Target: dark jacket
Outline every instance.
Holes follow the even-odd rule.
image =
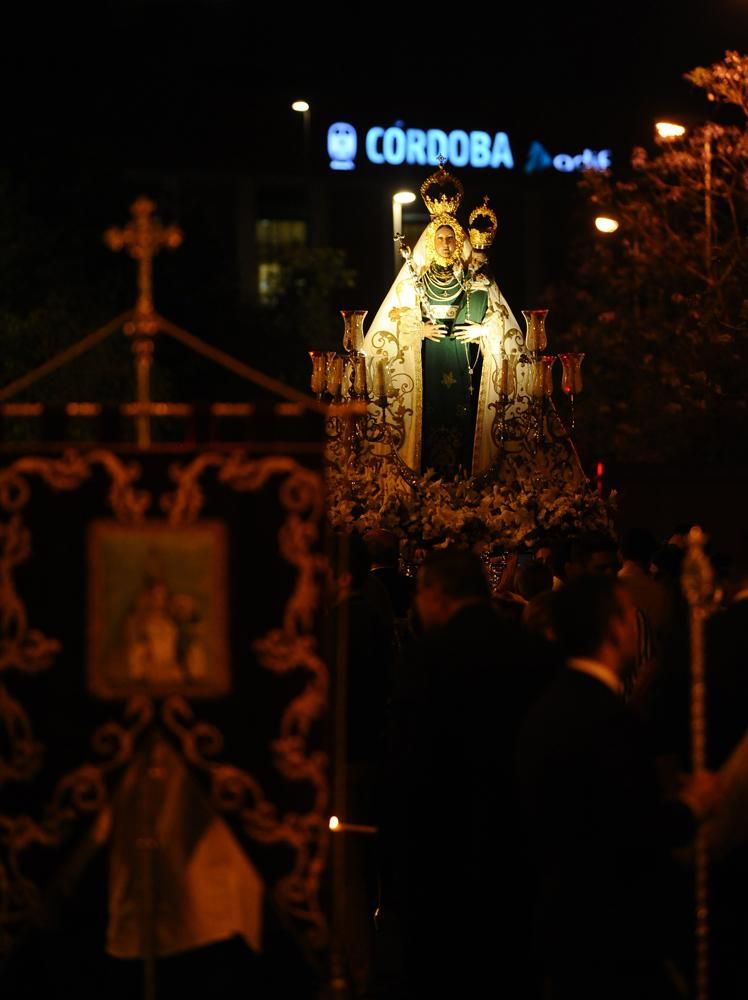
[[[607,969],[658,964],[666,947],[663,938],[669,846],[685,842],[694,830],[694,819],[685,805],[661,799],[654,760],[639,721],[612,690],[596,678],[567,667],[531,709],[519,739],[518,767],[522,813],[536,871],[535,938],[537,956],[550,969],[583,969],[591,964]]]

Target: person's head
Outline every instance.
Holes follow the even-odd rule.
[[[604,662],[621,674],[628,668],[636,655],[638,639],[636,609],[624,584],[613,577],[602,575],[583,575],[566,584],[554,594],[552,614],[553,631],[565,657],[586,657]]]
[[[399,539],[394,533],[380,528],[368,530],[364,535],[363,539],[370,556],[372,567],[383,566],[397,568],[399,557]]]
[[[544,541],[540,541],[534,549],[533,558],[537,561],[543,563],[553,569],[553,559],[554,555],[553,548],[550,542]]]
[[[601,534],[590,534],[578,539],[579,560],[583,574],[615,577],[620,567],[617,544],[611,537]]]
[[[742,534],[739,540],[737,548],[731,563],[729,571],[727,575],[727,592],[730,599],[736,594],[748,588],[748,532]]]
[[[556,641],[553,619],[553,611],[556,593],[551,590],[546,590],[533,597],[523,608],[520,621],[526,631],[539,635],[551,643]]]
[[[151,585],[149,591],[149,603],[152,608],[158,610],[164,610],[168,606],[170,597],[169,589],[165,581],[159,579],[154,581]]]
[[[656,579],[668,584],[679,587],[682,565],[684,557],[684,549],[676,545],[666,544],[653,553],[650,565],[650,571]]]
[[[553,584],[553,574],[550,565],[537,559],[519,566],[515,575],[515,592],[528,601],[540,593],[552,590]]]
[[[363,590],[367,580],[370,568],[370,560],[368,551],[361,536],[355,532],[336,532],[331,535],[330,543],[330,558],[327,583],[329,590],[329,599],[333,604]]]
[[[579,575],[583,572],[580,560],[580,553],[577,539],[567,538],[557,539],[551,547],[551,567],[555,576],[561,580],[567,580]],[[549,547],[546,542],[545,548]]]
[[[452,259],[457,247],[457,242],[454,230],[450,225],[442,225],[438,227],[434,236],[434,247],[438,256],[446,260]]]
[[[633,562],[648,571],[652,557],[657,548],[657,542],[652,532],[645,528],[630,528],[623,535],[620,547],[621,556],[624,560]]]
[[[675,524],[672,534],[668,538],[666,544],[675,546],[682,549],[685,549],[689,532],[692,524],[685,522],[679,522]]]
[[[428,630],[445,624],[459,609],[468,604],[490,600],[490,590],[481,559],[474,553],[457,547],[434,551],[427,556],[418,572],[415,599],[417,611],[424,629]]]
[[[353,531],[347,536],[348,550],[348,569],[351,580],[351,586],[354,591],[360,591],[366,583],[371,563],[368,550],[359,532]]]

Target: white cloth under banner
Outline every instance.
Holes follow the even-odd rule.
[[[107,951],[118,958],[144,958],[148,955],[170,956],[240,935],[254,952],[262,951],[263,881],[224,820],[215,812],[203,790],[191,775],[182,757],[162,738],[140,752],[126,772],[115,803],[111,846]]]

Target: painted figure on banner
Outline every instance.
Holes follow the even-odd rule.
[[[178,692],[195,697],[223,695],[231,687],[228,657],[226,578],[226,526],[218,521],[206,521],[183,528],[155,519],[130,526],[107,520],[92,521],[89,531],[88,658],[88,683],[94,694],[103,698],[124,697],[139,691],[159,696]]]
[[[128,674],[134,680],[145,680],[157,684],[201,679],[206,674],[206,652],[200,636],[200,619],[194,599],[185,594],[173,594],[162,579],[151,579],[137,596],[125,623],[126,654]]]

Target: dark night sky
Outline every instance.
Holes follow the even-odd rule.
[[[290,109],[290,99],[303,96],[311,102],[312,168],[325,176],[339,215],[351,217],[351,227],[329,234],[332,245],[344,247],[359,275],[366,270],[373,251],[386,263],[387,221],[392,184],[419,185],[424,170],[360,167],[383,190],[349,194],[342,178],[330,178],[325,155],[325,130],[335,119],[386,125],[397,119],[412,127],[504,131],[511,135],[518,167],[531,139],[540,139],[552,153],[612,147],[615,167],[625,165],[632,145],[650,143],[655,116],[689,112],[696,119],[715,109],[681,76],[692,67],[717,62],[728,48],[748,52],[748,4],[745,0],[657,3],[540,5],[519,2],[470,9],[460,23],[456,6],[440,16],[422,5],[409,18],[373,5],[340,13],[321,6],[297,16],[287,7],[212,0],[190,3],[174,0],[107,0],[84,12],[71,5],[42,13],[27,5],[5,34],[4,85],[0,87],[0,166],[10,166],[16,178],[30,177],[31,205],[39,217],[56,211],[65,229],[79,228],[81,252],[101,253],[100,231],[114,222],[123,222],[140,176],[206,174],[217,177],[302,173],[301,120]],[[495,253],[508,291],[525,302],[561,269],[572,226],[544,218],[549,260],[528,290],[521,241],[528,225],[521,213],[524,183],[519,168],[511,176],[498,170],[487,184],[484,171],[466,171],[465,184],[484,185],[502,215],[503,236]],[[190,237],[177,262],[186,271],[189,252],[200,253],[222,275],[216,256],[233,252],[233,234],[214,234],[214,245],[176,203],[164,201],[167,179],[160,194],[150,182],[142,186],[160,202],[166,220],[182,223]],[[555,189],[560,218],[574,198],[574,178],[557,176]],[[356,300],[372,308],[390,276],[369,273],[370,286]],[[196,292],[183,296],[184,321],[200,319]],[[359,236],[358,221],[369,224],[368,236]],[[202,309],[216,310],[203,294]]]
[[[715,110],[682,76],[693,67],[718,62],[728,48],[748,53],[748,0],[717,0],[553,5],[514,3],[449,9],[442,15],[422,4],[404,25],[393,12],[372,5],[339,13],[318,5],[301,21],[286,7],[213,0],[189,4],[172,0],[105,0],[84,12],[69,4],[39,12],[31,3],[14,11],[15,24],[5,26],[0,88],[0,172],[10,167],[41,250],[32,260],[20,253],[7,287],[21,285],[19,314],[25,316],[45,292],[71,288],[65,300],[87,306],[51,339],[26,339],[18,367],[29,368],[131,303],[133,267],[104,248],[100,235],[107,226],[125,223],[131,198],[143,191],[156,198],[163,221],[180,223],[188,237],[177,255],[161,254],[156,265],[157,305],[165,315],[244,360],[295,384],[306,384],[306,358],[300,345],[268,358],[256,351],[269,341],[236,321],[236,200],[232,200],[234,175],[258,174],[258,192],[276,172],[301,175],[301,121],[289,108],[291,98],[305,96],[311,103],[313,165],[325,177],[338,228],[329,234],[329,245],[345,249],[358,283],[335,307],[375,309],[391,280],[390,200],[399,168],[360,168],[348,187],[326,168],[323,140],[327,125],[338,119],[386,125],[396,117],[413,127],[507,131],[520,152],[535,137],[557,152],[612,147],[615,169],[625,165],[632,145],[651,143],[654,117],[689,112],[695,120]],[[585,231],[576,214],[574,177],[532,178],[473,170],[463,177],[471,198],[489,192],[500,217],[501,232],[491,261],[514,310],[543,306],[543,290],[570,267],[572,239]],[[172,367],[179,398],[236,398],[245,386],[206,386],[200,361],[190,369],[165,344],[160,355]],[[221,205],[204,179],[208,174],[229,192]],[[420,166],[402,180],[414,189],[425,176]]]
[[[458,30],[449,25],[457,19],[454,7],[440,18],[421,4],[409,24],[395,22],[396,12],[367,6],[352,14],[319,7],[295,23],[290,9],[213,0],[190,4],[173,0],[109,0],[85,16],[69,4],[56,13],[27,13],[28,24],[5,33],[7,85],[3,92],[6,156],[111,156],[139,162],[182,159],[222,166],[252,159],[252,121],[266,131],[288,128],[288,97],[304,93],[321,116],[357,113],[377,118],[396,107],[402,117],[459,124],[473,116],[487,128],[526,129],[549,138],[558,130],[571,140],[625,147],[648,139],[651,117],[670,109],[700,111],[700,98],[681,77],[687,69],[717,61],[727,48],[748,49],[748,5],[742,0],[712,0],[705,2],[553,5],[550,14],[542,4],[517,3],[473,8]]]

